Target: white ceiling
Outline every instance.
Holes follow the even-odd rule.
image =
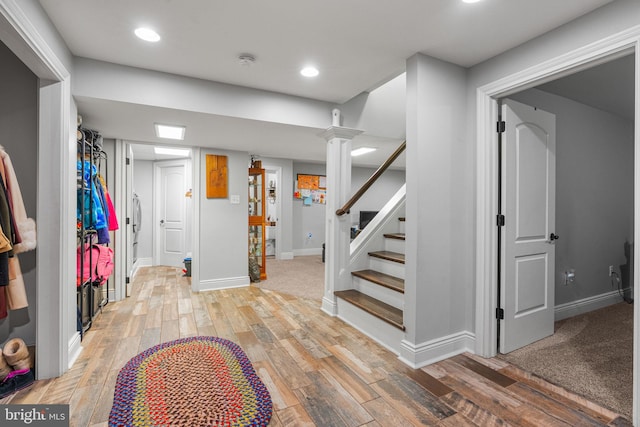
[[[613,0],[486,0],[469,5],[459,0],[403,0],[399,2],[364,0],[227,0],[39,0],[74,55],[105,61],[336,103],[342,103],[363,92],[371,90],[404,72],[406,59],[419,52],[466,67],[479,63],[608,3]],[[88,125],[108,136],[137,141],[156,141],[143,126],[142,121],[118,120],[125,113],[133,116],[178,115],[188,124],[187,133],[206,132],[215,147],[230,148],[277,157],[324,160],[324,147],[316,129],[287,128],[283,126],[261,123],[243,123],[239,128],[233,119],[208,116],[205,121],[193,114],[174,110],[161,110],[85,99],[78,102],[80,112],[86,116]],[[163,39],[153,45],[136,39],[132,30],[143,25],[154,28]],[[302,78],[298,70],[307,63],[319,67],[320,75],[314,79]],[[240,66],[237,57],[244,52],[254,55],[257,61],[250,67]],[[217,127],[202,125],[212,119],[228,133],[224,133]],[[377,141],[382,145],[397,145],[397,141]],[[273,137],[265,148],[265,133]],[[227,138],[230,134],[244,133],[243,137]],[[262,138],[251,139],[258,133]]]

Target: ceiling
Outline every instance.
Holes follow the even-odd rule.
[[[539,86],[537,88],[578,102],[620,116],[629,120],[634,120],[635,104],[635,56],[631,54],[553,81]]]
[[[400,2],[361,0],[270,0],[245,0],[223,1],[199,0],[40,0],[41,4],[74,55],[89,58],[340,104],[363,92],[369,91],[404,72],[406,59],[418,52],[466,67],[477,64],[608,3],[613,0],[485,0],[471,5],[458,0],[404,0]],[[137,141],[158,142],[133,120],[121,120],[123,115],[177,115],[189,123],[187,133],[205,132],[203,136],[210,136],[212,147],[227,148],[217,145],[227,141],[217,127],[203,125],[210,120],[220,123],[225,132],[237,133],[240,128],[247,134],[226,143],[238,150],[259,153],[264,156],[321,160],[325,158],[323,140],[318,137],[318,130],[283,126],[262,122],[237,124],[233,119],[199,115],[176,110],[162,110],[89,99],[78,100],[79,111],[86,117],[86,124],[108,136]],[[163,39],[151,45],[134,37],[133,30],[142,25],[154,28]],[[321,74],[312,80],[299,75],[300,67],[313,63]],[[257,61],[251,66],[240,66],[238,56],[246,53],[253,55]],[[394,147],[399,141],[376,141],[382,147]],[[266,149],[264,135],[273,136]]]

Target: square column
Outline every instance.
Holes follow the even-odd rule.
[[[333,316],[337,315],[337,306],[334,291],[348,289],[351,282],[349,265],[350,257],[350,214],[339,216],[335,212],[345,204],[351,196],[351,140],[356,136],[362,133],[362,131],[333,125],[321,134],[327,141],[327,162],[326,169],[327,179],[326,212],[325,261],[325,290],[322,305],[322,310]]]

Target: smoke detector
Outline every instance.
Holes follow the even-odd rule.
[[[255,62],[255,58],[253,55],[247,54],[240,54],[238,58],[239,63],[241,66],[248,67],[254,64]]]

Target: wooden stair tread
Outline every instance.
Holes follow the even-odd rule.
[[[405,327],[403,324],[403,311],[390,305],[362,293],[354,289],[349,290],[335,291],[334,295],[358,307],[372,315],[404,331]]]
[[[405,240],[405,233],[388,233],[383,235],[386,238],[402,240]]]
[[[405,222],[405,217],[400,217],[397,219],[401,222]]]
[[[370,256],[391,261],[403,264],[405,263],[405,255],[400,253],[389,251],[378,251],[374,252],[369,252],[369,256]]]
[[[403,279],[373,270],[368,269],[366,270],[355,271],[351,273],[352,275],[393,290],[404,294],[404,281]]]

